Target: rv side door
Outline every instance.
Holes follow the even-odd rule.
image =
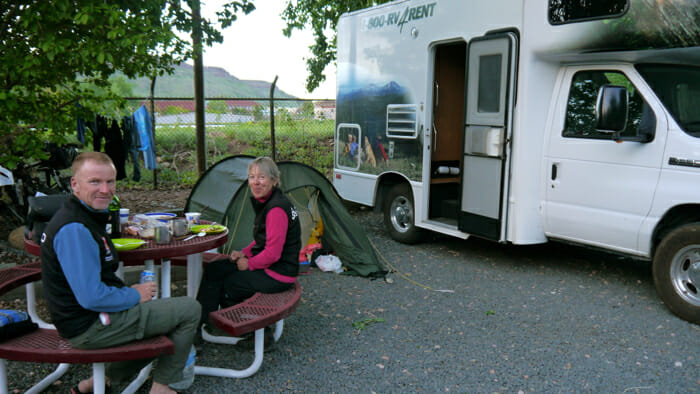
[[[459,230],[494,240],[503,240],[502,221],[506,214],[504,200],[508,178],[506,162],[509,155],[507,150],[510,131],[515,79],[514,67],[517,55],[517,37],[511,33],[505,33],[472,40],[469,45],[468,52],[466,116],[461,205],[459,219]]]

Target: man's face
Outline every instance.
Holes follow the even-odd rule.
[[[108,208],[116,190],[116,170],[111,164],[102,164],[88,159],[71,179],[71,186],[75,195],[87,205],[96,210],[104,210]]]

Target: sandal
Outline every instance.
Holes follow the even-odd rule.
[[[76,384],[73,388],[72,386],[70,393],[73,394],[92,394],[93,392],[94,391],[84,392],[80,391],[79,386],[79,384]],[[111,384],[106,384],[105,387],[105,393],[111,393]]]
[[[89,394],[93,392],[91,391],[84,393],[79,389],[79,384],[78,384],[71,388],[70,394]]]

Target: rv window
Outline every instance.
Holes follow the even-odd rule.
[[[549,18],[550,24],[556,25],[582,21],[596,19],[618,17],[624,14],[629,7],[629,0],[549,0]]]
[[[648,106],[635,87],[624,74],[618,71],[594,70],[578,71],[572,79],[568,98],[565,125],[561,136],[571,138],[583,138],[612,140],[618,137],[623,139],[637,136],[639,132],[645,131],[650,128],[654,130],[655,119]],[[628,117],[625,127],[618,135],[596,131],[596,124],[595,110],[599,89],[604,85],[612,85],[625,87],[629,93],[628,112]]]
[[[484,113],[498,113],[500,110],[501,74],[502,54],[481,56],[479,60],[479,74],[478,97],[478,112]]]

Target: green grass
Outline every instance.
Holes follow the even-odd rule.
[[[333,140],[334,120],[283,120],[275,123],[275,160],[280,161],[289,160],[304,163],[316,169],[327,177],[331,177],[333,165]],[[156,155],[158,159],[157,177],[159,186],[177,186],[192,187],[199,177],[196,164],[196,135],[194,125],[175,125],[159,126],[156,133]],[[225,127],[206,127],[207,168],[226,157],[239,154],[255,156],[272,156],[271,148],[270,121],[229,124]],[[138,185],[153,184],[153,171],[146,170],[141,162],[142,177]],[[138,184],[128,179],[120,181],[119,188],[133,188]],[[132,166],[127,163],[127,171],[130,175]]]

